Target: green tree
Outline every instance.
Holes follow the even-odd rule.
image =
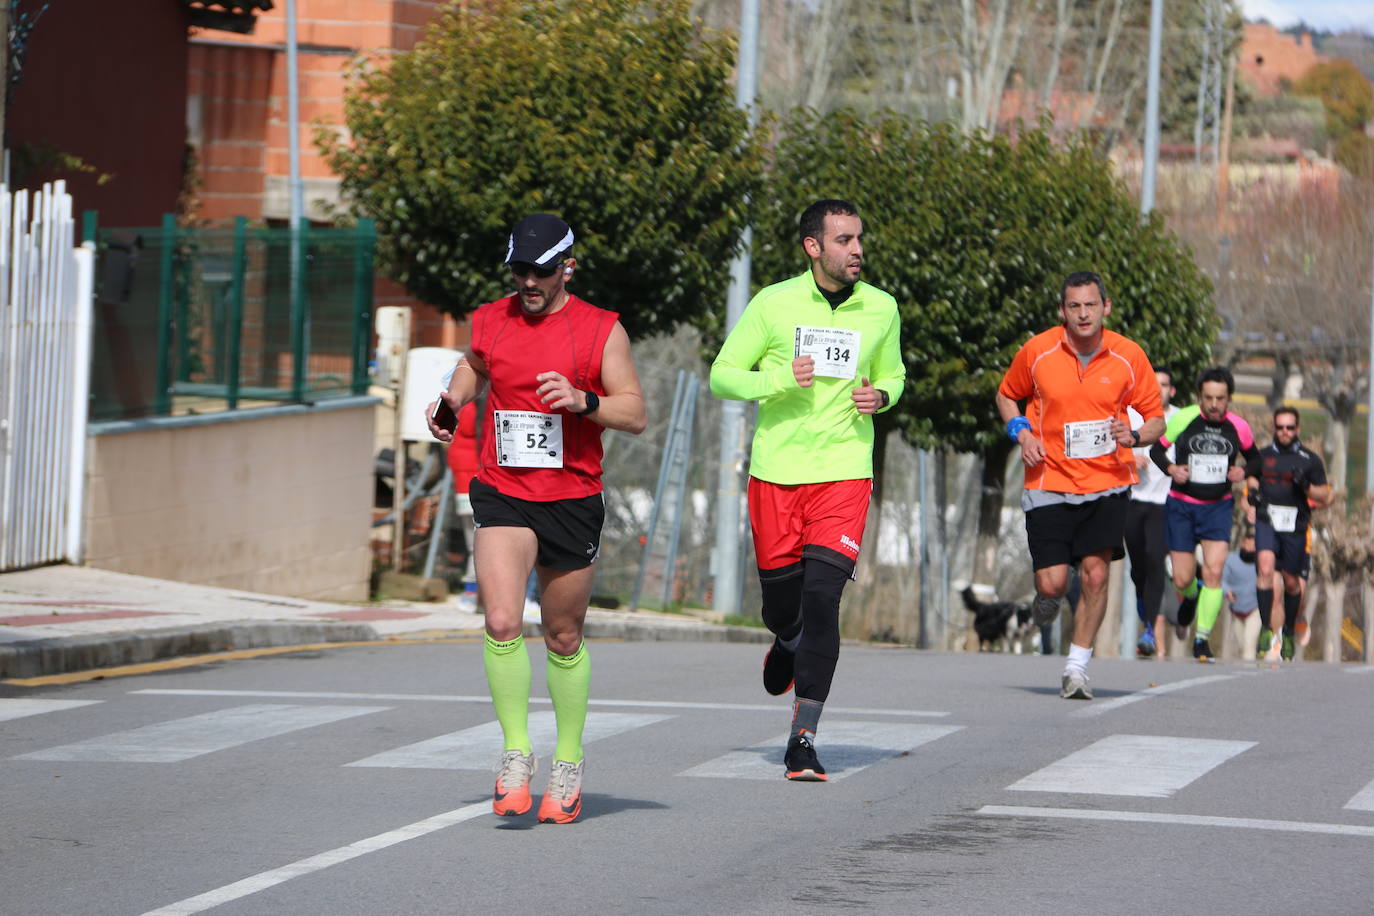
[[[1365,124],[1374,118],[1374,88],[1354,64],[1347,60],[1336,60],[1316,65],[1292,86],[1295,93],[1320,98],[1327,111],[1329,133],[1338,141],[1349,133],[1362,131]]]
[[[878,419],[915,445],[979,453],[984,461],[984,495],[980,515],[980,573],[991,563],[1002,502],[1002,472],[1011,448],[995,408],[993,394],[1015,351],[1033,334],[1058,323],[1057,304],[1062,278],[1072,270],[1093,269],[1103,274],[1114,306],[1107,325],[1139,341],[1154,362],[1168,365],[1186,379],[1206,362],[1217,324],[1210,301],[1211,284],[1156,215],[1142,221],[1135,201],[1084,139],[1056,145],[1043,127],[1022,134],[1015,142],[883,113],[870,117],[842,110],[825,116],[802,111],[783,122],[755,227],[755,276],[770,283],[806,268],[795,234],[798,214],[810,200],[834,196],[854,201],[865,221],[865,279],[895,295],[900,307],[907,388],[896,408]]]
[[[726,270],[748,216],[746,202],[759,186],[762,146],[733,102],[734,45],[728,37],[705,30],[692,17],[688,0],[486,0],[468,10],[451,3],[439,13],[418,47],[383,66],[360,66],[345,99],[347,138],[321,130],[317,136],[357,213],[377,220],[383,269],[416,296],[458,317],[508,291],[509,281],[497,267],[510,225],[527,212],[550,211],[567,219],[577,234],[577,293],[620,313],[632,336],[660,332],[694,319],[710,326]]]

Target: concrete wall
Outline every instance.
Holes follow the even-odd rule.
[[[96,568],[178,581],[314,599],[352,601],[367,599],[370,569],[369,538],[373,492],[374,397],[355,397],[306,406],[296,405],[200,416],[93,424],[88,463],[85,564]]]

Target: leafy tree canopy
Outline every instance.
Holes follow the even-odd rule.
[[[762,148],[733,99],[734,44],[728,37],[705,30],[691,17],[689,0],[486,0],[465,10],[452,3],[435,18],[419,47],[381,67],[360,65],[345,99],[346,139],[321,130],[318,138],[358,212],[377,220],[383,268],[414,295],[458,317],[510,290],[509,279],[500,266],[510,225],[530,211],[559,214],[575,228],[578,295],[620,312],[631,335],[654,333],[706,315],[722,298],[723,277],[747,219],[746,202],[758,188]]]
[[[1328,128],[1333,137],[1339,139],[1352,132],[1362,132],[1365,124],[1374,118],[1374,88],[1354,64],[1347,60],[1335,60],[1316,65],[1294,84],[1293,92],[1320,98],[1328,113]]]
[[[1106,325],[1140,342],[1153,362],[1169,366],[1185,380],[1206,363],[1216,327],[1209,281],[1156,215],[1142,221],[1135,201],[1111,172],[1110,164],[1081,141],[1057,145],[1043,128],[1023,133],[1016,139],[963,134],[951,125],[933,125],[886,113],[868,117],[843,110],[823,116],[801,111],[781,124],[774,159],[755,223],[755,276],[771,283],[805,269],[806,259],[796,239],[797,218],[809,201],[830,196],[851,200],[859,208],[865,228],[865,279],[893,294],[900,307],[907,388],[892,418],[912,444],[990,454],[1005,450],[1006,439],[994,405],[994,392],[1015,351],[1033,334],[1059,323],[1057,306],[1062,278],[1073,270],[1092,269],[1103,275],[1114,307]]]

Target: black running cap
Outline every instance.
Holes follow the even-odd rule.
[[[562,219],[547,213],[536,213],[521,219],[514,227],[510,235],[505,263],[526,263],[541,267],[548,267],[559,254],[572,246],[574,238],[571,228]]]

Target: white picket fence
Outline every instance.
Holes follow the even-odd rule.
[[[60,181],[33,192],[0,186],[0,572],[58,561],[81,562],[94,257],[94,248],[74,246],[73,202]]]

